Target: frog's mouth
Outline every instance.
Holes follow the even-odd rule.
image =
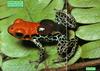
[[[24,35],[25,34],[19,33],[15,33],[15,37],[18,38],[22,38]]]
[[[33,38],[29,35],[25,35],[21,33],[17,33],[16,32],[15,37],[21,40],[31,40]]]
[[[22,33],[16,32],[18,33],[11,34],[13,33],[10,33],[11,35],[20,40],[31,40],[33,38],[29,35],[25,35]]]

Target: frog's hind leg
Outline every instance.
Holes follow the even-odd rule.
[[[75,18],[70,14],[69,15],[66,11],[62,10],[57,10],[56,13],[56,22],[57,24],[61,24],[67,28],[75,29],[77,27]]]
[[[57,61],[53,63],[58,63],[68,61],[68,60],[75,52],[75,50],[77,46],[77,40],[79,39],[76,38],[74,38],[68,41],[65,41],[61,42],[61,40],[58,44],[58,48],[57,51],[58,49],[58,54],[60,58],[58,61]]]
[[[74,38],[72,38],[67,45],[66,45],[68,49],[67,52],[67,56],[68,60],[74,55],[76,48],[77,50],[78,44],[78,38],[76,37]]]
[[[42,47],[42,44],[36,39],[30,40],[35,43],[34,44],[38,47],[39,47],[39,52],[40,54],[39,59],[40,60],[34,61],[38,63],[36,65],[35,68],[38,68],[39,64],[43,62],[47,57],[47,55],[46,51],[44,47]]]

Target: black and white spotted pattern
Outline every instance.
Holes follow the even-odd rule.
[[[57,11],[56,12],[56,21],[58,24],[62,24],[63,25],[67,28],[67,27],[72,28],[76,28],[76,24],[75,19],[72,15],[68,14],[67,13],[67,12],[63,10],[59,10]]]
[[[60,57],[60,59],[56,61],[55,60],[56,64],[58,61],[58,63],[61,62],[68,60],[75,52],[75,50],[77,46],[78,39],[75,37],[69,40],[68,38],[70,38],[66,35],[68,35],[68,28],[76,28],[76,23],[74,18],[69,14],[66,14],[68,13],[62,10],[58,10],[56,13],[56,22],[59,24],[61,24],[66,27],[66,31],[65,35],[61,35],[58,39],[58,45],[57,43],[58,47],[57,51],[58,49],[58,54]]]
[[[55,22],[58,26],[60,24],[66,28],[62,28],[65,29],[66,29],[66,30],[65,34],[64,33],[63,35],[61,31],[57,30],[55,30],[59,33],[52,33],[49,35],[44,35],[46,34],[33,36],[33,39],[31,41],[35,43],[37,47],[39,47],[40,52],[40,56],[38,62],[37,60],[38,64],[35,66],[38,67],[38,65],[42,62],[47,58],[47,54],[45,50],[45,49],[40,42],[42,40],[47,41],[45,42],[49,42],[50,40],[50,42],[54,41],[58,42],[57,47],[58,45],[57,51],[60,58],[60,59],[54,62],[55,63],[63,62],[70,58],[75,52],[75,50],[77,46],[77,38],[76,37],[72,39],[69,40],[67,35],[66,34],[68,34],[67,31],[68,33],[68,28],[76,28],[76,23],[74,18],[69,14],[66,14],[68,13],[62,10],[58,10],[57,12],[56,10],[56,22]],[[55,27],[56,29],[56,26]]]

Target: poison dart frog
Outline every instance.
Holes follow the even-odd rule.
[[[54,63],[57,63],[65,61],[73,55],[75,51],[75,49],[77,46],[77,39],[75,38],[69,40],[68,37],[68,28],[72,28],[72,29],[76,27],[76,23],[74,18],[69,14],[68,15],[65,11],[61,10],[59,10],[56,12],[56,16],[55,21],[54,21],[47,19],[42,20],[39,22],[32,22],[26,21],[22,19],[16,19],[12,25],[10,27],[9,25],[8,31],[11,35],[21,40],[29,40],[33,42],[38,48],[39,46],[40,52],[40,56],[38,61],[37,59],[37,63],[36,67],[38,67],[39,64],[44,61],[47,57],[48,56],[46,51],[44,47],[42,45],[41,41],[51,42],[54,41],[59,42],[57,43],[58,47],[57,49],[58,55],[59,55],[61,59],[54,61]]]
[[[22,19],[16,19],[13,24],[14,25],[12,25],[8,28],[8,32],[15,37],[21,40],[32,40],[34,36],[41,35],[47,35],[51,34],[54,30],[54,25],[53,24],[54,22],[50,20],[44,20],[39,23],[37,22],[33,22],[25,21]],[[44,22],[49,22],[47,23]],[[51,28],[52,28],[52,29],[51,30]]]

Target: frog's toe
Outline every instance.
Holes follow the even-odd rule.
[[[64,58],[60,58],[62,59],[57,59],[53,61],[54,64],[57,63],[65,62],[67,60]]]
[[[40,63],[38,61],[34,61],[30,60],[29,63],[34,64],[35,64],[34,68],[37,69],[38,69],[38,67]]]

